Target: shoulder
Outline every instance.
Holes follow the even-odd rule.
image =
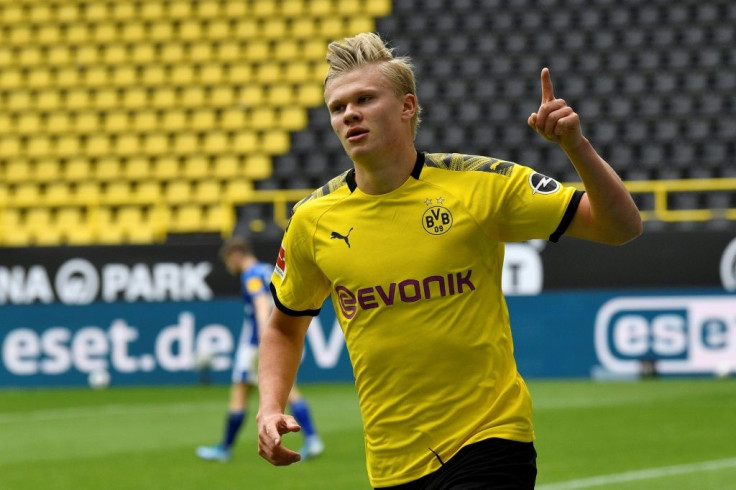
[[[304,198],[295,204],[292,210],[294,214],[301,208],[307,209],[332,204],[336,199],[340,199],[345,196],[345,191],[350,192],[351,178],[354,182],[354,169],[350,169],[331,179],[325,184],[312,192]]]
[[[425,155],[425,167],[457,172],[481,172],[495,174],[510,177],[516,165],[515,163],[491,157],[485,156],[470,155],[455,153],[429,153]]]

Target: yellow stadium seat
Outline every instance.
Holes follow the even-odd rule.
[[[12,91],[8,94],[7,101],[7,105],[6,109],[16,111],[24,111],[32,107],[32,97],[30,91],[23,89],[19,90]]]
[[[121,101],[124,108],[127,109],[142,109],[148,106],[148,96],[145,89],[141,87],[129,87],[124,90]]]
[[[229,108],[222,112],[220,120],[220,127],[229,130],[236,130],[244,127],[247,122],[246,111],[239,108]]]
[[[28,135],[40,132],[41,122],[39,114],[31,112],[21,114],[18,118],[17,124],[15,130],[20,134]]]
[[[129,57],[126,45],[121,43],[109,43],[100,47],[102,52],[101,56],[105,64],[112,67],[121,68],[120,65],[128,63]]]
[[[148,32],[148,39],[155,42],[165,42],[170,40],[174,37],[173,24],[168,20],[159,20],[150,22],[150,28]]]
[[[195,133],[187,131],[188,132],[181,132],[174,135],[173,142],[170,149],[177,154],[188,154],[199,150],[199,138]]]
[[[227,134],[221,131],[213,131],[205,134],[202,147],[204,151],[210,154],[218,154],[226,152],[228,149],[228,138]]]
[[[35,183],[25,182],[17,185],[16,184],[15,191],[11,196],[12,202],[18,205],[35,205],[39,203],[41,198],[40,187]]]
[[[20,138],[13,136],[4,136],[0,135],[0,156],[5,157],[14,157],[18,155],[21,149]]]
[[[45,88],[52,85],[53,80],[50,71],[45,67],[41,67],[33,69],[29,72],[26,78],[26,82],[27,86],[36,89]],[[40,60],[34,60],[34,62],[40,62]],[[32,64],[30,63],[26,61],[26,64]]]
[[[307,8],[305,5],[305,0],[283,0],[281,3],[281,15],[282,15],[288,18],[294,18],[299,17],[307,13]]]
[[[102,125],[96,111],[83,111],[77,113],[73,120],[73,125],[74,131],[81,133],[93,133],[99,131]]]
[[[263,20],[259,29],[261,38],[269,40],[281,40],[287,36],[287,28],[285,20],[277,16],[269,18]]]
[[[308,125],[307,112],[304,108],[292,106],[293,107],[285,107],[281,109],[279,121],[281,127],[290,131],[296,131],[304,129]]]
[[[18,45],[22,45],[27,44],[33,41],[33,34],[31,29],[29,25],[25,22],[20,22],[11,27],[9,39],[11,44]]]
[[[230,202],[235,203],[241,203],[247,200],[252,192],[253,186],[250,180],[243,178],[233,179],[225,183],[225,190],[224,194],[226,199]]]
[[[169,6],[168,16],[173,19],[185,19],[189,18],[193,15],[192,11],[192,7],[193,3],[188,0],[173,0]]]
[[[277,62],[266,62],[259,65],[256,71],[256,79],[260,82],[269,84],[272,83],[277,83],[283,79],[283,72],[281,64]]]
[[[117,133],[124,132],[130,129],[129,117],[127,112],[120,110],[113,110],[105,113],[104,112],[102,126],[105,131],[112,133]]]
[[[191,48],[189,51],[190,60],[194,62],[205,62],[210,60],[214,58],[213,46],[211,42],[207,41],[193,42]]]
[[[268,60],[271,58],[271,54],[268,43],[263,40],[254,40],[247,43],[244,54],[246,60],[253,62],[263,62]]]
[[[233,35],[235,39],[249,42],[258,38],[258,23],[256,19],[251,17],[247,17],[236,20],[233,30]]]
[[[275,106],[286,106],[294,104],[296,102],[294,98],[294,89],[292,85],[280,83],[278,84],[271,85],[268,91],[268,96],[267,100],[270,105]]]
[[[149,158],[142,156],[133,156],[126,160],[124,167],[124,176],[128,179],[137,181],[149,178],[151,174],[150,162]]]
[[[125,133],[117,136],[115,143],[115,154],[122,156],[128,156],[138,154],[141,150],[141,137],[136,133]]]
[[[49,155],[51,153],[52,145],[50,136],[42,134],[37,134],[28,138],[28,142],[26,152],[29,156],[36,157]]]
[[[228,73],[228,82],[235,84],[239,84],[246,83],[252,81],[254,77],[252,72],[252,68],[250,64],[242,63],[238,63],[230,66]]]
[[[11,118],[10,114],[2,112],[0,112],[0,134],[8,133],[14,131],[15,125],[14,118]]]
[[[132,123],[131,126],[135,131],[142,132],[152,131],[158,128],[158,122],[156,112],[147,108],[142,108],[142,109],[133,113]]]
[[[151,156],[156,156],[169,152],[169,138],[166,133],[158,132],[154,133],[146,133],[142,136],[143,140],[141,151],[146,155]]]
[[[56,157],[71,157],[77,155],[81,150],[82,145],[81,144],[78,136],[73,134],[60,135],[56,143],[55,150]]]
[[[114,181],[107,184],[105,188],[104,197],[105,202],[115,204],[128,203],[131,199],[132,194],[131,191],[131,187],[129,183],[124,181]]]
[[[271,107],[265,106],[254,109],[251,114],[250,123],[250,127],[259,130],[269,129],[277,127],[275,109]]]
[[[149,86],[158,86],[163,84],[167,82],[167,75],[166,71],[164,67],[158,64],[150,64],[144,68],[142,72],[142,76],[141,80],[144,85]]]
[[[141,4],[141,8],[139,14],[140,18],[147,20],[157,20],[163,18],[165,15],[164,3],[159,1],[149,1]]]
[[[284,130],[271,130],[263,133],[260,143],[260,149],[267,154],[272,155],[279,155],[287,153],[290,148],[290,137]]]
[[[220,179],[229,179],[238,175],[239,175],[239,160],[237,156],[231,155],[220,155],[215,158],[213,172],[213,176]]]
[[[319,35],[324,38],[333,39],[343,37],[345,33],[343,19],[339,17],[323,17],[319,19]]]
[[[177,104],[177,98],[175,89],[172,87],[159,87],[153,90],[153,94],[151,102],[151,106],[157,109],[167,109],[175,107]]]
[[[230,25],[227,20],[219,18],[220,19],[213,19],[208,21],[206,25],[206,32],[205,36],[208,40],[216,42],[224,41],[230,39]]]
[[[82,209],[77,207],[63,207],[58,210],[55,219],[55,223],[65,241],[72,242],[72,236],[77,236],[78,234],[77,230],[80,228],[85,227],[85,222],[83,224]]]
[[[221,7],[221,2],[214,0],[200,0],[198,3],[197,13],[199,18],[208,19],[213,19],[217,18],[222,14]]]
[[[209,162],[207,157],[202,155],[195,155],[197,154],[184,157],[182,176],[187,179],[195,180],[209,176]]]
[[[215,87],[210,91],[209,104],[216,107],[222,107],[231,106],[235,101],[235,95],[233,87],[225,85]]]
[[[203,231],[218,232],[225,234],[230,233],[235,223],[235,214],[231,207],[220,203],[205,206],[204,211],[203,224]]]
[[[309,9],[309,14],[315,17],[331,16],[335,10],[335,6],[331,0],[311,0],[307,2]]]
[[[94,172],[94,178],[104,181],[109,181],[117,179],[121,177],[122,173],[121,163],[119,159],[113,156],[107,156],[98,160],[95,165]]]
[[[175,156],[165,155],[156,158],[154,161],[153,170],[153,175],[156,179],[163,180],[168,180],[176,178],[179,176],[179,160]]]
[[[371,17],[356,16],[352,16],[347,19],[347,35],[351,36],[363,32],[372,32],[376,30],[375,20]]]
[[[6,69],[0,74],[0,87],[4,89],[14,89],[22,87],[24,82],[23,77],[19,68],[12,68]]]
[[[254,180],[261,180],[270,177],[272,170],[272,160],[268,155],[260,154],[254,154],[246,157],[244,171],[244,175]]]
[[[195,232],[203,230],[203,216],[202,207],[197,204],[187,204],[178,207],[174,210],[170,226],[170,230],[173,232]]]
[[[232,36],[230,36],[226,39],[218,43],[216,58],[218,61],[226,63],[241,63],[240,53],[241,51],[239,43],[232,41]]]
[[[0,181],[0,209],[8,202],[9,194],[8,187],[4,182]],[[2,223],[0,220],[0,225],[2,225]]]
[[[310,39],[305,40],[302,47],[303,59],[310,60],[324,64],[324,61],[326,53],[326,47],[324,42],[320,39]]]
[[[190,202],[192,195],[190,182],[185,180],[175,180],[168,183],[165,190],[165,198],[167,203],[179,203]]]
[[[30,241],[30,233],[24,222],[24,211],[17,208],[5,208],[2,212],[0,224],[0,239],[5,246],[26,246]]]
[[[316,107],[322,105],[324,102],[324,96],[321,85],[316,83],[311,83],[307,84],[303,84],[297,87],[297,99],[300,105],[307,107]]]
[[[139,44],[134,44],[130,58],[131,62],[140,64],[144,64],[153,63],[155,60],[155,49],[153,45],[148,43],[137,43]]]
[[[85,19],[89,22],[98,22],[106,20],[112,17],[112,13],[111,11],[112,5],[105,3],[91,3],[86,6],[85,13]]]
[[[34,178],[39,181],[46,182],[51,182],[57,180],[61,177],[61,167],[59,159],[55,156],[39,159],[34,167]]]
[[[195,41],[199,40],[203,38],[202,25],[200,20],[195,18],[191,18],[181,22],[178,31],[179,38],[185,41]]]
[[[111,22],[99,22],[94,24],[92,42],[102,45],[109,43],[115,40],[119,37],[118,29],[115,23]],[[128,22],[120,25],[123,34],[123,39],[128,42],[134,42],[142,38],[141,37],[135,38],[124,35],[129,31],[135,31],[136,24],[132,22]]]
[[[144,180],[146,181],[139,182],[135,191],[135,201],[143,203],[154,203],[160,201],[162,197],[161,192],[161,186],[159,182],[154,180]]]
[[[253,106],[257,106],[263,104],[265,100],[264,92],[262,87],[258,85],[253,84],[244,86],[240,91],[238,98],[238,102],[244,106],[248,107]]]
[[[218,202],[221,198],[221,190],[220,181],[213,179],[201,180],[196,185],[195,194],[195,200],[200,203],[209,203]]]
[[[48,185],[45,192],[44,199],[45,202],[51,205],[58,205],[71,203],[72,197],[72,193],[69,184],[62,182],[55,182]]]
[[[366,12],[372,16],[378,17],[385,16],[391,13],[392,8],[392,4],[391,0],[370,0],[365,2],[365,8]]]
[[[46,60],[49,65],[54,66],[61,66],[66,65],[72,62],[70,50],[67,46],[59,43],[60,38],[58,25],[50,24],[39,30],[39,42],[43,45],[49,46]]]
[[[5,181],[10,183],[23,182],[27,181],[31,179],[31,164],[27,159],[21,158],[15,158],[17,159],[10,160],[6,163],[5,170],[3,177]]]
[[[164,113],[161,125],[161,129],[165,131],[177,131],[185,129],[188,125],[185,111],[177,108],[168,110]]]
[[[304,82],[310,80],[311,70],[308,62],[304,61],[293,61],[287,64],[284,76],[284,80],[289,82],[296,83]]]
[[[206,131],[212,129],[215,125],[216,116],[213,108],[208,107],[206,108],[201,108],[196,110],[192,113],[190,126],[192,130],[201,131]]]
[[[77,184],[75,194],[77,202],[84,203],[93,203],[98,201],[102,194],[100,184],[94,181],[83,181]]]
[[[360,0],[340,0],[335,2],[334,8],[336,9],[332,12],[344,16],[353,16],[358,14],[362,12],[363,8],[362,7],[363,2]]]
[[[274,16],[278,14],[277,9],[277,2],[269,1],[261,1],[257,2],[253,2],[253,8],[252,13],[255,17],[260,18],[269,18]]]
[[[257,150],[258,146],[258,138],[255,132],[251,131],[241,131],[233,134],[231,148],[231,150],[240,153],[248,153]]]
[[[309,17],[299,17],[294,19],[291,25],[291,37],[293,38],[306,40],[315,38],[318,34],[317,27],[313,18]],[[324,42],[320,40],[320,42]]]
[[[67,109],[76,110],[84,110],[90,108],[92,104],[90,93],[86,88],[73,88],[68,91],[64,100],[64,105]]]
[[[78,156],[74,156],[65,163],[63,171],[64,179],[68,181],[73,182],[90,179],[92,175],[91,166],[89,160],[84,157]]]
[[[40,4],[29,6],[28,11],[28,20],[35,24],[43,24],[52,20],[51,9],[49,5]]]
[[[83,81],[82,72],[75,66],[63,66],[58,69],[56,77],[55,87],[48,89],[55,91],[59,88],[75,88],[81,85]]]
[[[166,42],[161,49],[161,61],[165,63],[176,63],[181,62],[184,58],[184,47],[182,43],[174,42]]]
[[[94,108],[97,110],[110,110],[119,107],[118,93],[116,89],[108,86],[108,87],[96,89],[94,99]],[[109,85],[109,81],[106,83]]]
[[[197,86],[189,86],[184,89],[179,100],[180,105],[185,108],[194,108],[204,106],[206,101],[204,90],[203,87]]]

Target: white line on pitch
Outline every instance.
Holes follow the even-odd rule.
[[[642,480],[659,478],[684,474],[719,470],[726,468],[736,467],[736,458],[731,458],[727,459],[714,460],[695,463],[662,467],[604,475],[593,477],[571,480],[536,486],[537,490],[568,490],[595,487]]]

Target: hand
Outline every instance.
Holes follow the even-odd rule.
[[[291,416],[280,413],[276,413],[262,417],[260,412],[257,417],[259,442],[258,440],[259,455],[274,465],[281,466],[292,464],[301,460],[300,454],[289,449],[282,445],[282,435],[289,432],[299,432],[301,429],[294,418]]]
[[[565,150],[575,149],[584,139],[578,114],[574,112],[572,108],[568,106],[564,100],[555,98],[549,68],[543,68],[541,72],[542,102],[537,112],[530,115],[528,119],[528,124],[547,140],[557,143]]]

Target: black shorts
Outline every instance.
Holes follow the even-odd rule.
[[[404,484],[387,488],[399,490],[484,490],[488,489],[529,490],[534,489],[537,471],[536,466],[536,452],[533,444],[495,438],[491,438],[464,447],[438,470],[417,480]]]

